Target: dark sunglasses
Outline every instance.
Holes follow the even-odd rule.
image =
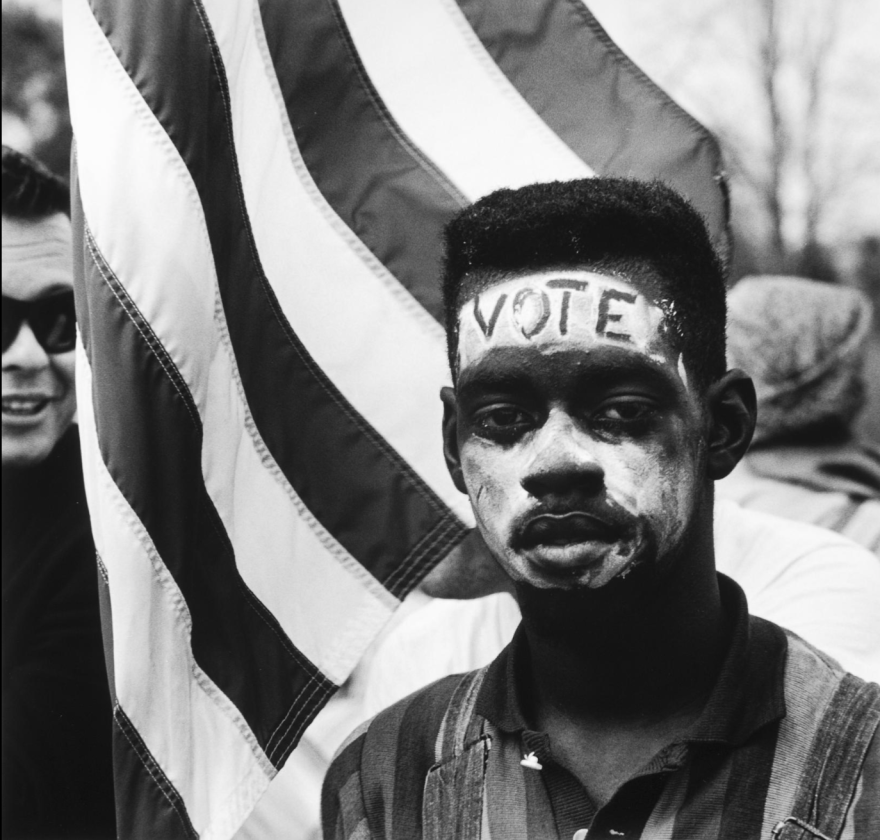
[[[47,353],[60,353],[72,350],[75,345],[76,323],[73,291],[67,291],[40,299],[26,302],[2,295],[2,352],[5,353],[17,337],[23,322],[27,321],[36,339]]]

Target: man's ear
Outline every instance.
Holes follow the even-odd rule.
[[[730,473],[745,454],[752,440],[757,416],[757,405],[754,385],[750,377],[741,369],[732,369],[708,388],[708,407],[710,414],[710,424],[708,447],[708,466],[710,479],[717,480],[725,477]]]
[[[464,481],[461,467],[458,443],[457,414],[457,399],[453,387],[446,386],[441,388],[440,396],[444,406],[444,411],[442,428],[444,455],[450,475],[457,489],[466,495],[467,491]]]

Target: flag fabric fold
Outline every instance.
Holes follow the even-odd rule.
[[[232,837],[323,704],[348,675],[404,596],[465,537],[474,522],[469,507],[446,474],[440,443],[440,386],[448,383],[439,286],[442,224],[459,208],[496,187],[601,174],[663,178],[692,198],[719,244],[726,241],[726,196],[718,144],[623,56],[584,6],[570,0],[510,4],[495,0],[294,0],[69,0],[64,4],[65,45],[75,138],[75,269],[79,332],[77,387],[87,491],[99,561],[115,716],[117,809],[121,837]]]

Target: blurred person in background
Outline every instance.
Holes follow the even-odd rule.
[[[746,507],[836,530],[880,555],[880,446],[854,438],[853,427],[865,399],[865,354],[872,321],[872,307],[867,297],[856,289],[794,277],[760,276],[742,279],[729,293],[728,364],[745,369],[754,379],[758,400],[757,426],[750,452],[728,478],[718,483],[717,493]]]
[[[34,161],[4,146],[2,153],[2,709],[2,820],[4,837],[115,837],[111,742],[112,712],[101,637],[96,562],[84,490],[75,413],[74,368],[75,320],[68,188],[62,181]]]

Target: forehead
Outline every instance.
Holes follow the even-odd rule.
[[[611,275],[583,270],[556,270],[522,274],[491,286],[470,297],[459,310],[458,368],[459,372],[479,363],[488,354],[501,348],[522,348],[549,354],[578,350],[587,352],[599,347],[614,347],[647,356],[660,363],[672,361],[664,313],[631,282]]]
[[[35,299],[62,288],[72,288],[72,237],[70,220],[63,214],[59,213],[37,219],[19,219],[2,216],[2,290],[4,295],[21,300]]]

